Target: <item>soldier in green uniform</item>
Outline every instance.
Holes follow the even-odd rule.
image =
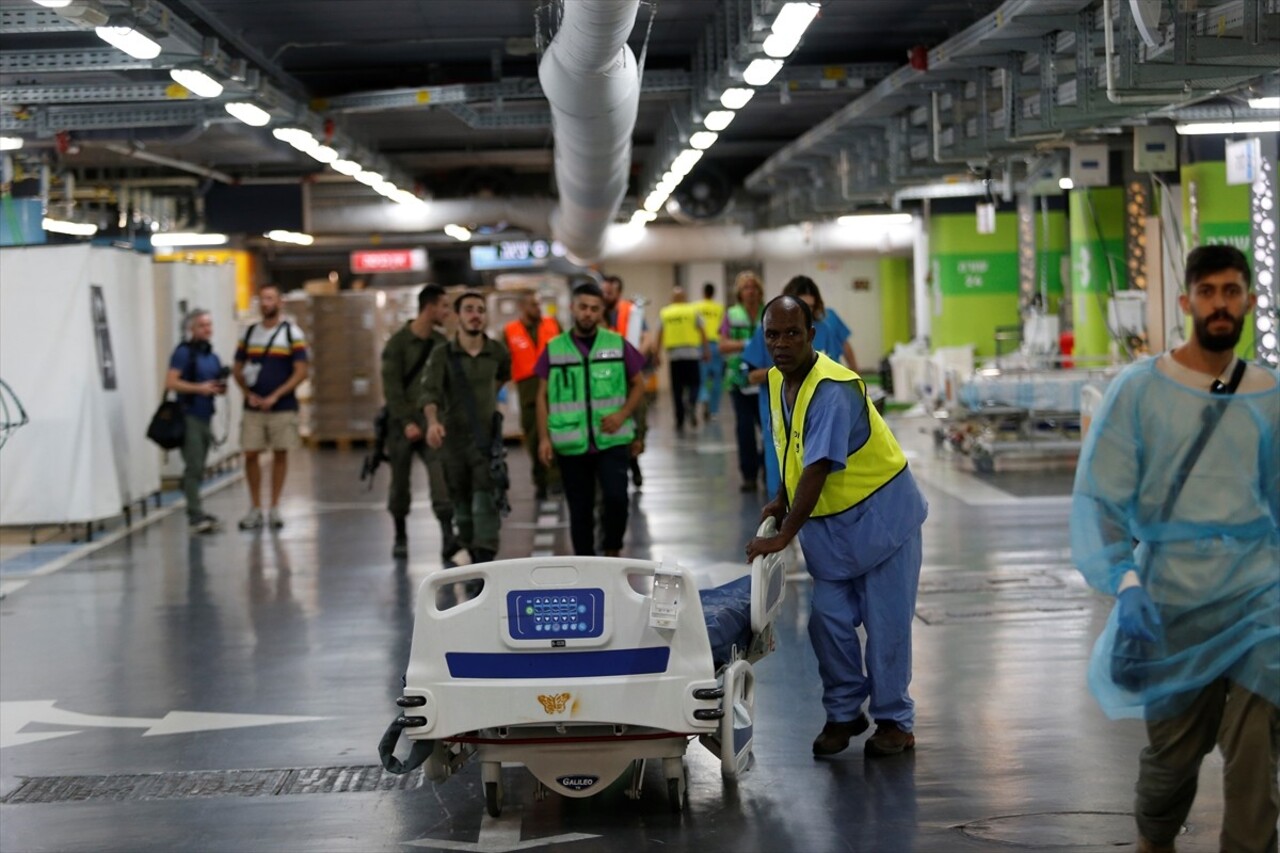
[[[428,361],[423,380],[423,402],[427,425],[427,440],[432,448],[444,450],[445,472],[454,505],[460,543],[469,550],[473,563],[493,561],[499,548],[500,516],[490,464],[490,449],[494,439],[496,399],[499,390],[511,377],[511,358],[506,346],[486,336],[487,306],[484,295],[469,291],[459,296],[453,305],[459,320],[458,337],[435,349]]]
[[[406,518],[411,505],[411,470],[414,457],[420,458],[428,470],[432,507],[442,530],[442,558],[447,567],[460,547],[454,528],[453,511],[441,458],[425,441],[426,426],[421,403],[421,376],[431,352],[447,340],[437,328],[447,316],[448,306],[442,287],[432,284],[424,287],[418,294],[419,313],[389,339],[382,352],[382,380],[388,415],[387,452],[392,473],[388,504],[395,526],[394,558],[404,559],[408,552]]]

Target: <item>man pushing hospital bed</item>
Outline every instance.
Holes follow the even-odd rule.
[[[694,573],[674,563],[595,557],[549,557],[493,562],[431,573],[419,589],[413,640],[403,695],[395,701],[403,710],[378,744],[383,765],[391,772],[406,773],[424,764],[428,779],[443,782],[473,757],[480,762],[488,813],[498,817],[503,805],[502,762],[523,764],[539,781],[538,797],[551,790],[568,797],[590,797],[631,771],[627,795],[638,799],[646,760],[661,760],[672,809],[681,810],[686,796],[685,749],[693,736],[721,759],[723,778],[735,781],[751,764],[755,681],[752,665],[775,647],[772,624],[785,594],[785,566],[781,553],[755,560],[748,573],[720,586],[701,589]],[[484,583],[476,597],[446,608],[445,589],[467,581]],[[393,751],[402,733],[414,744],[407,760],[398,759]],[[761,527],[761,535],[772,535],[772,518]]]

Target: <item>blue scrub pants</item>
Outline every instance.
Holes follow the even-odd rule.
[[[701,382],[698,402],[707,406],[707,412],[713,417],[718,415],[722,394],[722,387],[724,375],[724,361],[721,355],[718,342],[709,342],[710,360],[702,362],[701,375]]]
[[[823,685],[823,702],[828,721],[845,722],[856,719],[864,701],[870,698],[868,712],[874,720],[894,721],[904,732],[913,730],[914,704],[907,691],[911,680],[912,623],[922,556],[922,536],[918,528],[896,552],[870,571],[848,580],[823,580],[815,577],[809,630]],[[867,637],[865,659],[856,628],[864,625]]]
[[[766,385],[757,397],[758,415],[763,434],[764,448],[763,457],[766,482],[766,493],[770,500],[777,495],[781,486],[781,473],[776,451],[773,444],[773,438],[769,431],[769,397]]]

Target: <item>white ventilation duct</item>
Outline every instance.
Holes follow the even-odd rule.
[[[555,171],[560,201],[551,218],[552,234],[577,258],[588,261],[597,259],[603,251],[605,230],[617,214],[626,191],[631,163],[631,138],[636,120],[640,87],[637,60],[626,43],[635,22],[640,0],[565,0],[561,27],[539,63],[539,79],[552,109]]]

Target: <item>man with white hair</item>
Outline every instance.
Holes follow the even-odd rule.
[[[189,528],[192,533],[203,534],[216,531],[221,524],[217,518],[203,511],[200,490],[208,452],[213,443],[212,420],[215,408],[214,397],[226,393],[226,371],[211,345],[213,325],[210,313],[202,308],[189,312],[185,322],[186,339],[176,347],[170,359],[165,386],[166,390],[177,394],[184,411],[185,426],[182,450],[184,465],[182,484],[186,498]]]

